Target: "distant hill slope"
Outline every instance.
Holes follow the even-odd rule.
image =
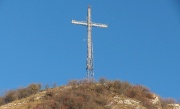
[[[1,105],[3,101],[4,103],[0,107],[0,109],[180,109],[180,105],[178,104],[174,104],[174,101],[171,99],[162,99],[155,94],[153,94],[150,90],[145,87],[138,85],[132,85],[127,82],[115,81],[110,81],[103,79],[102,78],[99,82],[95,82],[87,83],[87,81],[70,81],[67,86],[62,86],[54,88],[50,88],[42,91],[37,91],[37,88],[35,84],[32,88],[32,85],[27,91],[26,88],[20,90],[26,91],[25,92],[30,96],[26,96],[19,99],[15,99],[9,102],[5,103],[6,100],[10,100],[15,96],[19,96],[23,93],[24,96],[24,92],[20,92],[19,89],[13,94],[8,98],[7,95],[6,95],[0,99]],[[28,93],[31,92],[30,94]]]

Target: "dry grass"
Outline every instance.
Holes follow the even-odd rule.
[[[25,96],[27,91],[25,89],[19,89],[16,91],[6,93],[6,95],[5,96],[0,98],[0,103],[4,104],[4,103],[15,100],[13,103],[10,103],[2,106],[0,109],[5,109],[5,108],[2,107],[7,107],[6,109],[110,109],[112,108],[106,105],[110,104],[113,100],[114,96],[118,96],[117,95],[122,97],[134,99],[136,101],[140,101],[140,104],[148,109],[156,109],[156,107],[152,104],[151,99],[154,99],[154,97],[150,90],[143,86],[137,85],[132,85],[127,82],[117,81],[119,80],[113,81],[109,81],[105,79],[100,79],[99,82],[95,82],[87,83],[88,82],[83,80],[79,81],[74,80],[69,82],[67,86],[63,86],[50,89],[50,88],[43,92],[39,92],[39,90],[37,94],[34,94],[38,91],[33,92],[32,89],[37,89],[35,88],[30,88],[31,90],[27,92],[32,93],[27,96],[28,97]],[[175,103],[173,99],[161,99],[161,106],[165,109],[166,109],[167,104],[171,103]],[[135,108],[131,105],[117,104],[116,103],[112,106],[117,108],[126,109],[132,109]],[[18,96],[17,96],[17,92],[21,92],[23,94]],[[10,98],[6,102],[4,98]],[[22,99],[18,99],[15,97],[18,97]]]

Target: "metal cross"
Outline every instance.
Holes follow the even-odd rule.
[[[93,49],[92,34],[92,27],[98,27],[105,28],[109,27],[105,24],[93,23],[91,20],[91,9],[89,6],[88,9],[87,21],[80,21],[72,20],[71,22],[74,24],[82,25],[87,26],[88,31],[87,38],[87,55],[86,66],[86,70],[88,82],[91,81],[95,80],[94,79],[94,73],[93,68],[94,70],[93,65]]]

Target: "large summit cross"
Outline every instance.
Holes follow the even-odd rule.
[[[108,26],[104,24],[101,24],[92,22],[91,17],[91,9],[89,6],[88,8],[87,21],[80,21],[72,20],[72,23],[75,24],[87,26],[88,31],[86,32],[88,32],[87,37],[87,53],[86,68],[87,78],[88,82],[91,81],[95,80],[94,79],[94,73],[93,68],[94,70],[93,65],[93,49],[92,34],[92,27],[96,27],[107,28]]]

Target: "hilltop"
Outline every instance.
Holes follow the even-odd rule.
[[[66,86],[62,86],[51,88],[49,88],[42,90],[40,85],[38,84],[32,84],[27,87],[28,88],[23,88],[7,92],[4,96],[0,97],[0,109],[180,109],[180,105],[174,103],[176,102],[172,99],[163,99],[154,93],[153,93],[147,88],[143,86],[139,85],[133,85],[127,82],[123,82],[118,80],[112,81],[111,81],[104,79],[100,79],[99,82],[88,82],[84,80],[80,81],[78,81],[74,80],[69,82]]]

